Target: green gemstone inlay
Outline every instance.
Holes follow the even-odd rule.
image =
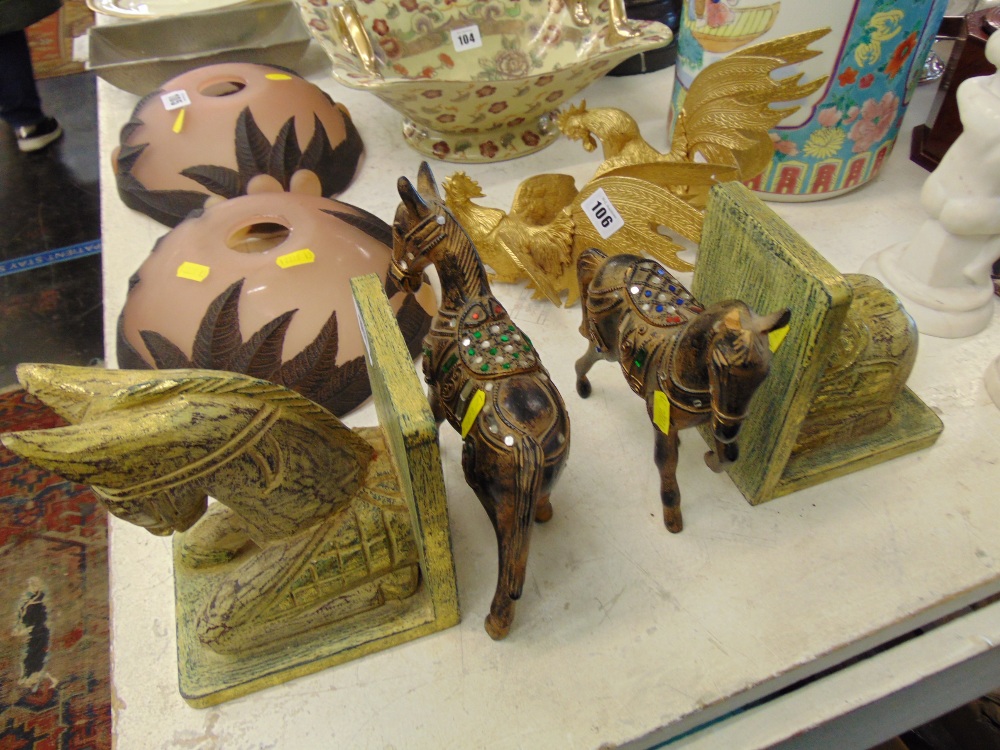
[[[510,364],[508,363],[506,363],[502,365],[503,369],[510,369]]]
[[[497,349],[494,347],[489,350],[490,355],[496,355],[497,353]]]
[[[640,349],[636,351],[634,363],[637,368],[642,368],[645,363],[647,355],[646,351],[644,349]]]
[[[446,361],[442,366],[442,372],[445,373],[458,361],[458,355],[453,353]]]
[[[489,365],[487,364],[483,364],[480,369],[482,370],[480,371],[487,372],[489,369]]]
[[[520,353],[519,352],[515,352],[511,355],[514,359],[518,359],[520,355]]]
[[[514,332],[516,330],[514,325],[510,325],[509,324],[508,329],[510,332]]]
[[[467,351],[470,356],[474,356],[475,354],[475,349],[471,348]]]
[[[482,337],[482,332],[478,331],[477,331],[473,333],[474,338],[479,339]]]

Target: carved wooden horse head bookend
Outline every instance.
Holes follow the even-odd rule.
[[[241,374],[210,370],[109,370],[61,365],[21,365],[17,374],[26,388],[67,420],[70,426],[0,435],[9,449],[74,481],[90,484],[111,513],[158,535],[172,535],[179,690],[191,706],[206,707],[452,626],[460,620],[437,430],[379,276],[372,274],[352,280],[379,426],[350,429],[327,410],[286,387]]]
[[[485,269],[467,233],[445,206],[426,161],[421,165],[417,189],[403,176],[397,187],[402,201],[395,216],[392,276],[403,289],[417,289],[422,282],[424,269],[433,264],[440,278],[442,302],[425,339],[423,367],[433,414],[439,422],[446,420],[463,436],[463,468],[467,481],[489,515],[497,537],[499,560],[498,581],[485,628],[495,640],[507,636],[524,583],[532,521],[546,522],[552,515],[549,493],[568,456],[570,427],[564,403],[527,336],[517,327],[491,291]]]
[[[648,414],[655,427],[655,462],[660,471],[664,524],[673,533],[683,529],[676,469],[678,457],[678,430],[697,425],[710,423],[715,449],[705,455],[707,465],[718,472],[739,457],[736,441],[752,396],[768,374],[772,355],[789,323],[789,309],[758,317],[745,303],[731,299],[704,309],[673,276],[655,261],[632,255],[605,256],[600,250],[589,249],[580,256],[578,267],[583,316],[580,332],[590,341],[586,352],[576,363],[578,393],[585,398],[592,392],[587,373],[598,360],[618,361],[631,388],[646,401]]]

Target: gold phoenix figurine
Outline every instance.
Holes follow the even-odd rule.
[[[820,55],[807,46],[830,31],[823,29],[788,36],[748,47],[712,64],[694,79],[676,123],[669,153],[660,153],[643,139],[633,118],[620,109],[571,107],[558,117],[559,127],[568,138],[582,141],[586,150],[595,151],[600,139],[605,159],[582,190],[577,191],[572,177],[559,174],[536,175],[520,183],[510,213],[476,204],[474,198],[484,197],[477,183],[461,171],[443,181],[447,205],[469,233],[484,262],[494,269],[496,281],[529,280],[540,294],[561,306],[563,292],[568,306],[579,298],[575,259],[588,247],[601,247],[607,254],[630,253],[639,247],[666,266],[677,271],[691,271],[693,266],[677,256],[685,248],[657,230],[662,226],[693,243],[699,243],[708,192],[716,183],[750,179],[767,167],[774,153],[769,129],[800,108],[796,105],[780,108],[770,105],[805,98],[825,84],[825,77],[801,85],[801,74],[773,80],[774,70]]]

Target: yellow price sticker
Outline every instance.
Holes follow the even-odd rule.
[[[200,264],[192,262],[184,262],[177,268],[176,276],[179,278],[200,282],[205,280],[208,276],[210,272],[210,267]]]
[[[179,134],[182,130],[184,125],[185,115],[186,109],[181,109],[178,114],[172,127],[172,129],[175,134]]]
[[[653,396],[653,420],[654,424],[659,430],[665,434],[669,433],[670,425],[670,414],[671,406],[668,398],[664,392],[657,390]]]
[[[265,75],[265,78],[269,80],[274,80],[279,81],[290,80],[293,78],[290,75],[281,73],[270,73]]]
[[[316,259],[315,254],[309,248],[304,248],[299,250],[279,256],[275,261],[277,265],[283,269],[286,269],[301,265],[314,263]]]
[[[776,352],[786,337],[789,331],[789,325],[786,325],[778,329],[768,332],[768,339],[769,347],[772,353]]]
[[[476,418],[482,409],[485,403],[486,395],[483,390],[478,390],[471,399],[465,414],[463,417],[461,427],[461,436],[463,439],[467,436],[473,425]]]

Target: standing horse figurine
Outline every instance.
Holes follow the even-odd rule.
[[[404,176],[397,181],[401,202],[395,217],[392,276],[404,290],[419,288],[428,265],[437,267],[443,299],[424,342],[424,372],[432,411],[438,423],[446,419],[460,433],[464,441],[462,461],[465,477],[486,510],[495,530],[498,546],[498,583],[484,627],[494,640],[507,636],[524,584],[532,521],[545,522],[553,516],[549,493],[568,456],[570,427],[564,403],[527,336],[517,328],[491,291],[483,265],[470,238],[444,204],[426,161],[420,167],[417,190]]]
[[[646,400],[647,412],[656,429],[654,459],[660,473],[664,523],[669,531],[678,533],[683,527],[676,473],[679,442],[677,431],[711,421],[715,449],[704,456],[709,467],[718,472],[738,457],[737,437],[752,396],[769,372],[772,355],[785,335],[790,317],[789,309],[758,317],[742,302],[729,299],[704,309],[677,280],[655,261],[632,255],[608,256],[596,249],[583,251],[577,264],[583,315],[580,331],[590,342],[587,351],[575,364],[578,394],[585,399],[592,392],[587,373],[597,360],[618,361],[632,390]]]

